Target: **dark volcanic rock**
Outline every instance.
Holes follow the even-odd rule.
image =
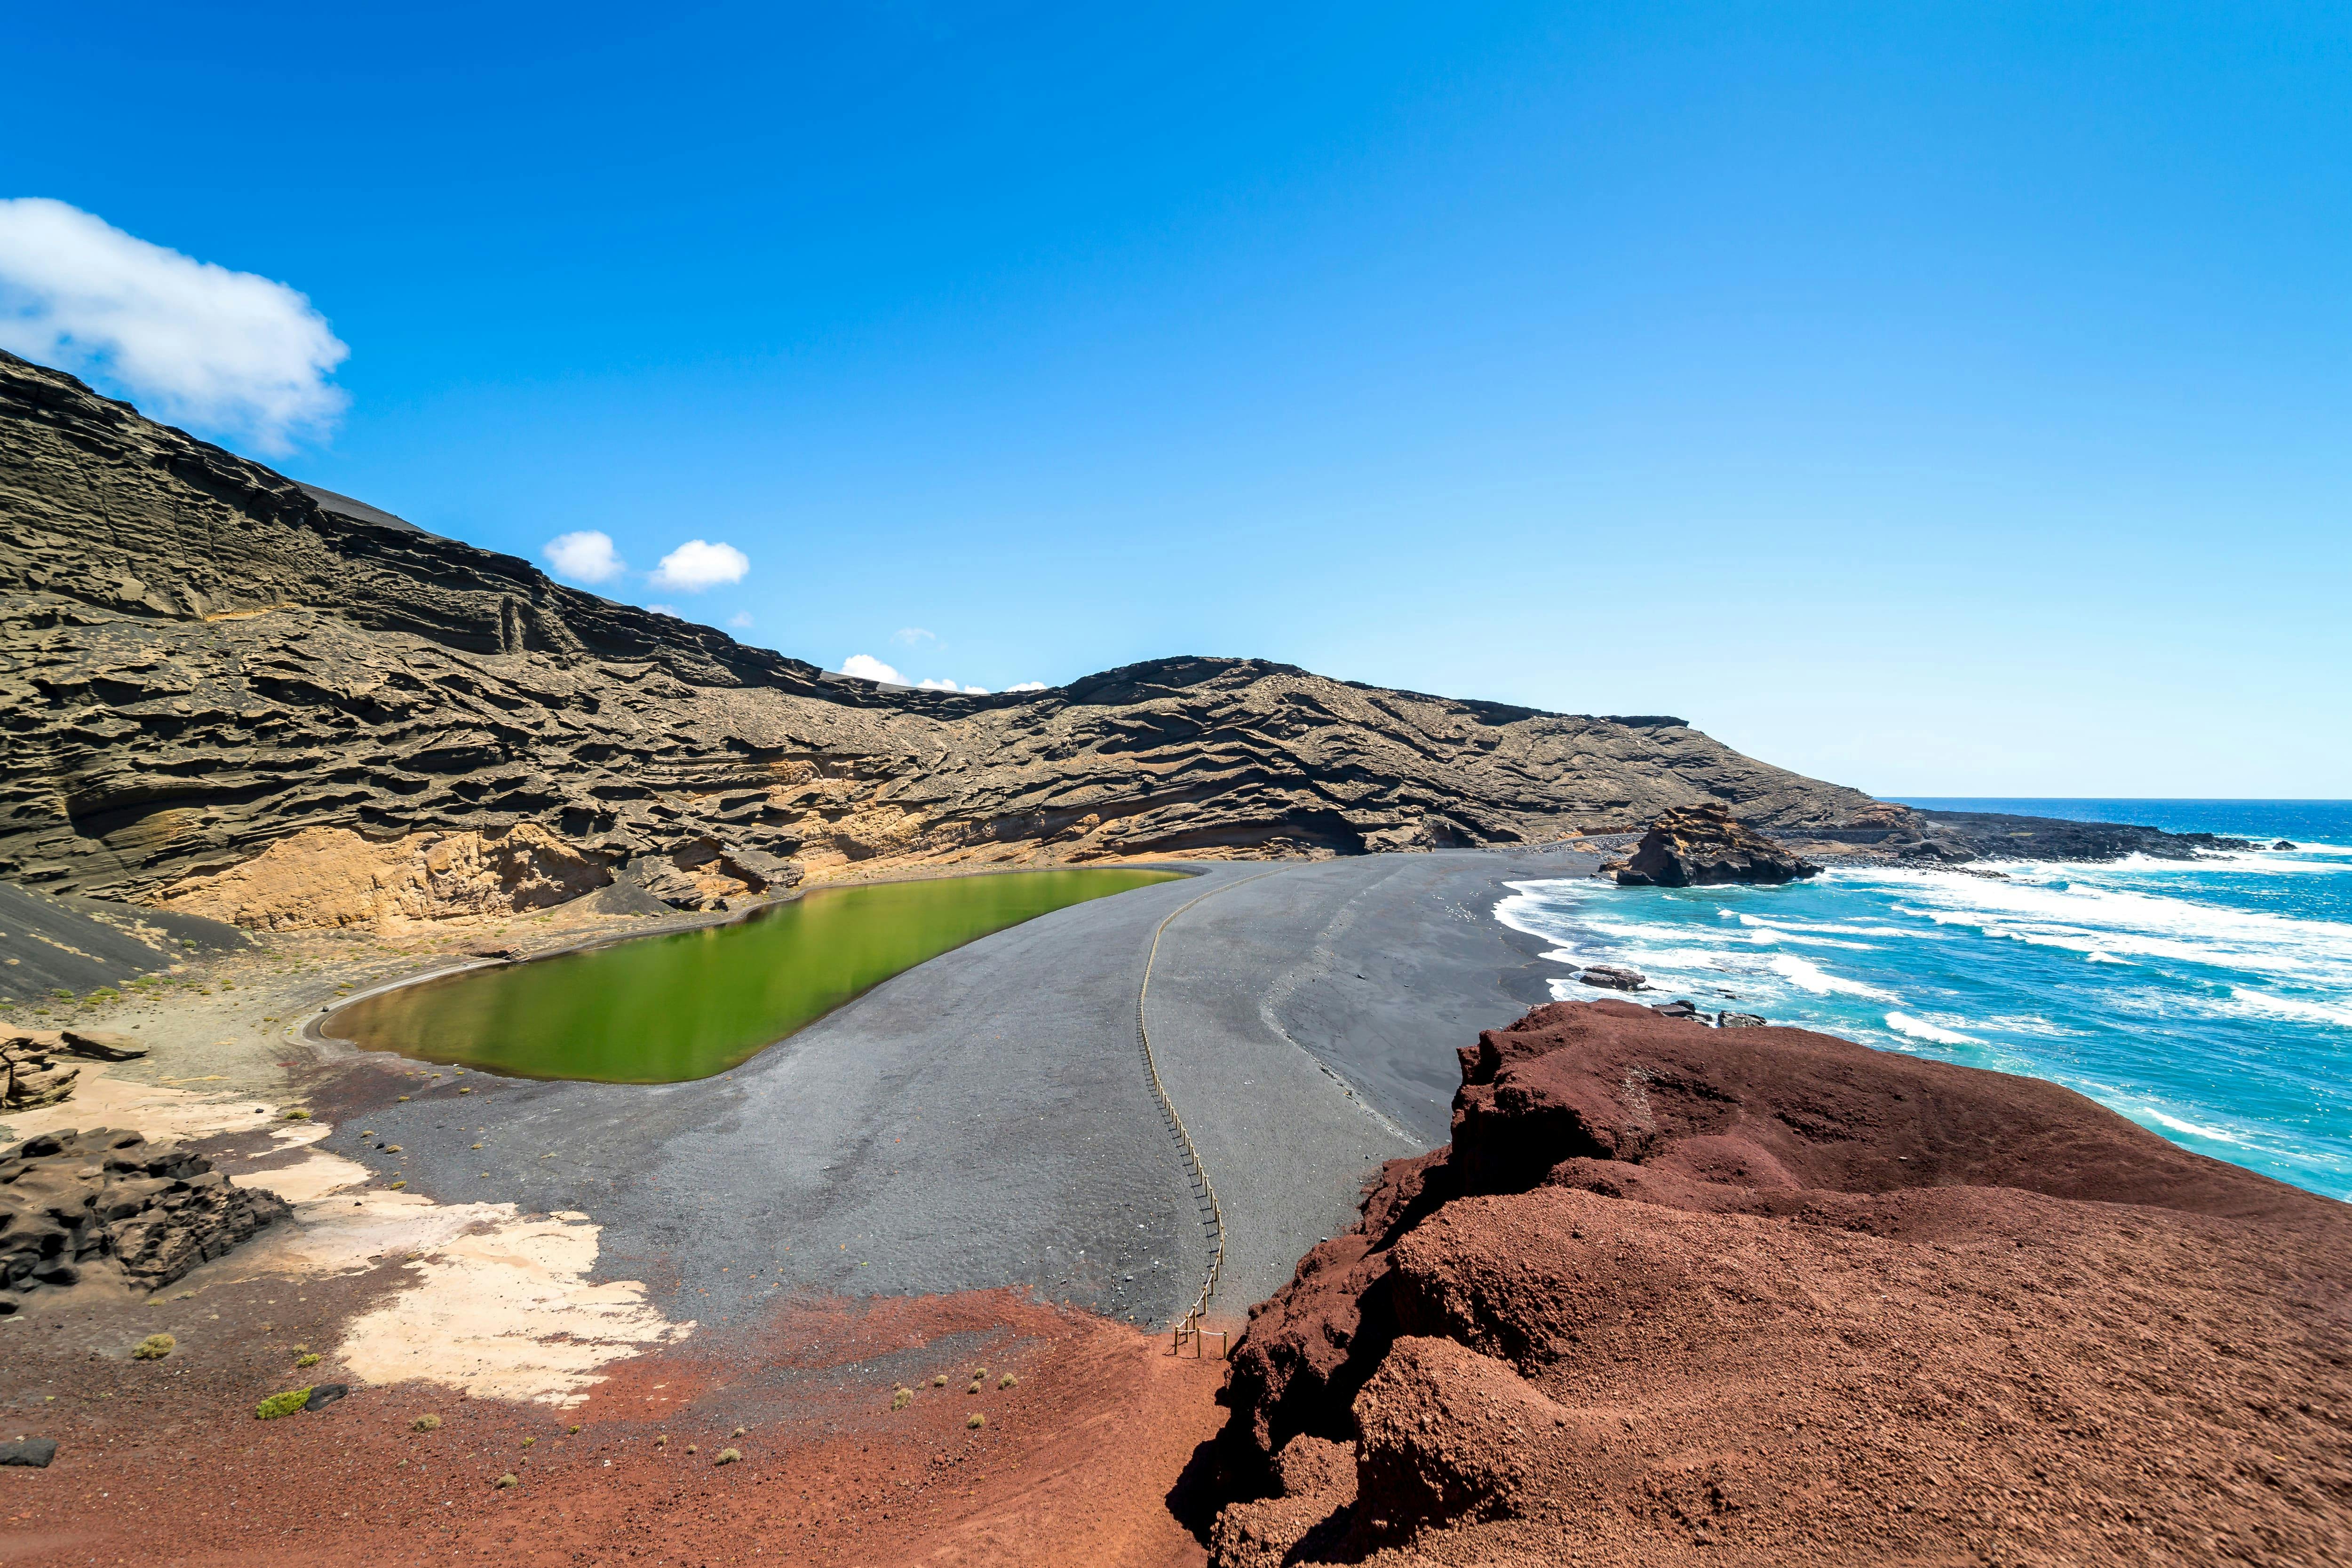
[[[0,1466],[16,1466],[45,1469],[52,1462],[59,1446],[52,1439],[36,1437],[20,1438],[0,1444]]]
[[[1078,863],[1144,856],[1317,854],[1537,841],[1717,798],[1772,828],[1833,831],[1876,802],[1751,760],[1668,717],[1586,717],[1357,685],[1260,660],[1178,657],[1129,665],[1045,692],[981,695],[885,688],[734,642],[718,632],[557,585],[525,561],[437,537],[156,424],[63,374],[0,354],[0,703],[12,726],[0,772],[0,878],[204,913],[249,926],[513,911],[587,895],[628,909],[764,896],[776,883],[900,864]]]
[[[1606,965],[1591,965],[1580,970],[1577,977],[1580,983],[1590,986],[1623,991],[1634,991],[1643,988],[1647,980],[1638,971],[1626,967]]]
[[[2352,1472],[2339,1421],[2352,1396],[2352,1209],[2186,1151],[2056,1085],[1886,1052],[1792,1029],[1713,1030],[1616,1000],[1544,1006],[1465,1051],[1451,1147],[1385,1167],[1357,1228],[1317,1247],[1234,1345],[1213,1561],[1232,1568],[1360,1561],[1383,1549],[1425,1563],[1584,1561],[1608,1563],[2208,1561],[2223,1542],[2252,1562],[2352,1562]]]
[[[1740,822],[1722,804],[1708,803],[1662,812],[1643,836],[1626,866],[1615,872],[1615,880],[1622,885],[1690,886],[1723,883],[1781,883],[1818,874],[1820,868]]]
[[[2105,862],[2137,854],[2161,859],[2186,860],[2211,852],[2257,848],[2252,841],[2205,833],[2177,833],[2145,826],[2009,815],[1935,810],[1918,812],[1919,821],[1932,840],[1956,845],[1983,858]]]
[[[168,1284],[201,1262],[221,1257],[261,1228],[291,1214],[290,1207],[270,1191],[238,1187],[177,1143],[151,1144],[138,1132],[100,1128],[35,1136],[0,1153],[0,1315],[16,1311],[15,1294],[43,1287],[79,1284],[89,1266],[111,1259],[128,1282],[151,1290]]]

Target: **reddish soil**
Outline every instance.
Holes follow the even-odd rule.
[[[1546,1006],[1466,1052],[1451,1148],[1384,1170],[1359,1229],[1316,1249],[1237,1344],[1213,1550],[1231,1568],[1303,1563],[2352,1563],[2352,1208],[2186,1152],[2058,1086],[1882,1052],[1794,1030],[1713,1030],[1621,1002]]]
[[[322,1410],[257,1422],[254,1401],[315,1375],[287,1371],[297,1335],[331,1343],[334,1324],[387,1285],[388,1278],[309,1284],[299,1303],[285,1281],[205,1293],[225,1327],[163,1362],[131,1362],[124,1352],[145,1331],[135,1308],[76,1310],[10,1327],[0,1391],[8,1429],[58,1437],[62,1448],[49,1469],[0,1469],[0,1563],[236,1565],[353,1559],[373,1563],[885,1563],[1198,1564],[1205,1553],[1171,1513],[1168,1494],[1218,1421],[1223,1363],[1169,1356],[1167,1339],[1000,1292],[927,1299],[788,1304],[755,1333],[710,1333],[627,1363],[574,1410],[474,1399],[421,1384],[361,1389]],[[890,1409],[898,1385],[915,1390],[905,1410]],[[412,1430],[423,1415],[438,1416],[438,1430]],[[984,1392],[966,1392],[983,1365]]]

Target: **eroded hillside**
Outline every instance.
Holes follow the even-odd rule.
[[[9,737],[0,792],[0,876],[45,888],[163,904],[248,925],[334,924],[509,912],[612,888],[616,908],[707,902],[814,879],[900,866],[1328,853],[1528,841],[1632,825],[1669,806],[1726,800],[1749,821],[1790,831],[1883,818],[1867,796],[1755,762],[1673,719],[1585,717],[1370,688],[1254,659],[1176,658],[1128,666],[1045,692],[982,696],[880,687],[734,642],[715,631],[558,585],[525,561],[421,532],[361,506],[338,512],[287,477],[152,422],[59,373],[0,353],[0,702]]]

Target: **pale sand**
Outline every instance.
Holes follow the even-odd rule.
[[[217,1096],[115,1076],[105,1063],[87,1063],[68,1102],[8,1118],[17,1138],[68,1127],[134,1127],[154,1139],[267,1129],[275,1145],[251,1159],[300,1158],[272,1169],[236,1171],[234,1160],[217,1163],[240,1185],[274,1191],[294,1207],[294,1217],[191,1278],[207,1283],[260,1276],[351,1273],[404,1256],[410,1281],[387,1301],[352,1321],[336,1354],[347,1372],[367,1384],[421,1379],[464,1388],[467,1394],[570,1406],[581,1401],[610,1363],[690,1335],[694,1322],[672,1322],[653,1308],[640,1281],[590,1282],[602,1228],[576,1212],[525,1218],[513,1203],[440,1204],[420,1195],[367,1186],[373,1174],[356,1161],[310,1147],[333,1131],[330,1123],[279,1120],[278,1105],[247,1097]]]

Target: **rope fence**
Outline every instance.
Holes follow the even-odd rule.
[[[1198,1356],[1202,1335],[1202,1320],[1220,1281],[1224,1252],[1224,1222],[1216,1191],[1192,1139],[1161,1079],[1149,1032],[1146,1006],[1152,971],[1162,936],[1174,919],[1211,895],[1273,873],[1270,870],[1206,890],[1172,911],[1155,930],[1138,997],[1137,1024],[1139,1045],[1148,1081],[1182,1156],[1211,1242],[1210,1259],[1202,1288],[1192,1305],[1184,1312],[1172,1331],[1171,1354],[1190,1342]],[[1226,1333],[1217,1330],[1223,1352],[1230,1349]]]

